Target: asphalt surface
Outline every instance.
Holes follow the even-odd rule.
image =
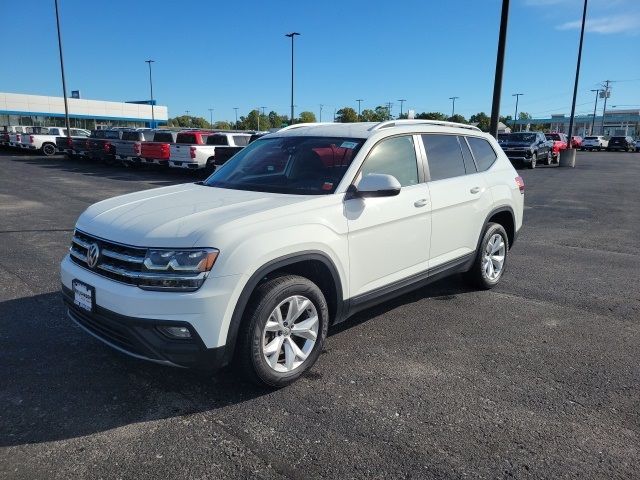
[[[509,258],[502,284],[490,292],[470,290],[458,275],[362,313],[330,332],[325,353],[311,372],[294,385],[278,391],[262,390],[242,382],[232,371],[211,375],[154,365],[123,356],[96,341],[66,319],[59,292],[59,262],[66,252],[76,217],[93,202],[127,192],[197,179],[177,172],[133,170],[64,159],[11,154],[0,152],[0,478],[228,478],[638,478],[640,474],[640,213],[640,153],[578,153],[576,170],[547,167],[520,171],[526,182],[525,224]]]

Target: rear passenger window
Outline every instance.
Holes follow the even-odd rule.
[[[173,138],[172,133],[168,132],[156,132],[154,135],[153,140],[156,142],[164,142],[173,143]]]
[[[411,136],[400,136],[383,140],[373,147],[364,163],[362,170],[362,176],[373,173],[391,175],[395,177],[403,187],[418,184],[419,182],[418,177],[417,162],[413,140]]]
[[[176,143],[181,144],[195,144],[197,143],[196,138],[194,134],[178,134],[177,136]]]
[[[472,155],[468,145],[464,137],[458,137],[458,138],[462,151],[465,168],[467,174],[472,174],[477,172],[476,166]]]
[[[224,146],[228,146],[229,145],[228,138],[226,135],[213,135],[208,137],[207,142],[208,145]]]
[[[487,171],[495,161],[497,157],[495,152],[487,140],[476,137],[467,137],[472,151],[474,155],[479,171]]]
[[[250,136],[233,136],[234,142],[237,146],[244,146],[248,145]]]
[[[430,134],[421,136],[425,147],[431,180],[435,181],[465,175],[466,171],[464,161],[458,140],[455,135],[444,135]]]

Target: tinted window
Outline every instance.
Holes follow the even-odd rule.
[[[393,175],[400,182],[401,186],[408,186],[417,184],[419,182],[418,177],[417,162],[413,140],[411,136],[402,136],[383,140],[372,149],[364,163],[362,170],[362,176],[373,173]]]
[[[459,142],[462,150],[465,169],[466,173],[469,174],[476,173],[477,171],[475,163],[466,141],[464,137],[458,137]]]
[[[120,137],[120,132],[118,131],[111,131],[107,130],[104,134],[104,138],[109,139],[119,139]]]
[[[179,133],[177,136],[176,143],[183,144],[195,144],[197,143],[195,134],[189,133]]]
[[[207,142],[208,145],[227,146],[229,145],[228,138],[226,135],[213,135],[208,137]]]
[[[490,168],[495,161],[497,157],[495,152],[488,141],[486,139],[475,137],[466,137],[469,143],[475,158],[479,171],[484,171]]]
[[[170,132],[156,132],[154,135],[153,140],[156,142],[162,142],[173,143],[173,134]]]
[[[234,142],[237,146],[244,146],[248,145],[250,136],[233,136]]]
[[[129,132],[125,131],[122,135],[122,140],[137,141],[139,138],[140,134],[137,132]]]
[[[466,172],[460,147],[457,137],[453,135],[423,135],[422,137],[427,155],[427,159],[429,167],[430,175],[432,181],[465,175]]]

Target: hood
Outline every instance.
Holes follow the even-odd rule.
[[[197,241],[208,229],[264,211],[308,201],[311,197],[300,195],[289,195],[215,188],[194,184],[184,184],[143,191],[112,198],[93,205],[82,214],[77,223],[77,228],[87,233],[109,240],[134,246],[184,248],[203,245],[196,245]]]

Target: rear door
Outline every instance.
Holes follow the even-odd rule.
[[[397,196],[373,198],[353,198],[346,200],[344,207],[348,222],[348,234],[350,269],[350,296],[358,296],[422,272],[426,272],[429,253],[430,215],[429,190],[424,181],[422,163],[418,161],[416,140],[418,136],[404,135],[384,139],[374,146],[364,162],[361,170],[354,182],[356,185],[364,175],[375,173],[393,175],[401,184],[401,191]]]
[[[487,214],[492,204],[492,198],[485,179],[485,173],[477,166],[465,137],[448,134],[425,134],[420,137],[425,148],[429,178],[428,186],[431,194],[432,210],[432,226],[429,268],[439,267],[462,258],[475,252],[481,229]]]

